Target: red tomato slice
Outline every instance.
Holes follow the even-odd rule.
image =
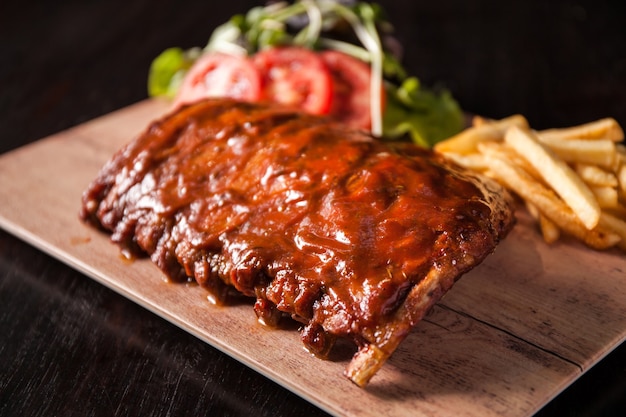
[[[175,106],[196,101],[208,97],[229,97],[244,101],[255,101],[260,99],[261,89],[261,75],[254,65],[245,57],[240,57],[219,53],[212,53],[201,56],[192,66],[184,79],[175,101]]]
[[[338,51],[323,51],[321,56],[331,72],[333,80],[333,94],[330,115],[334,118],[354,128],[371,130],[371,100],[370,89],[371,69],[369,65],[362,61]],[[384,101],[384,90],[380,94]]]
[[[332,83],[331,76],[324,62],[320,56],[309,50],[298,47],[270,48],[260,52],[253,57],[253,62],[263,75],[262,90],[262,99],[300,108],[307,112],[315,114],[326,114],[330,110]]]

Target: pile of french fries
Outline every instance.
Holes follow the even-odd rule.
[[[515,115],[499,120],[492,120],[481,117],[474,117],[471,127],[435,146],[435,150],[445,155],[460,165],[493,177],[520,197],[537,223],[545,241],[550,244],[556,242],[562,234],[570,235],[594,249],[601,250],[616,247],[626,251],[626,149],[623,130],[614,118],[606,118],[573,127],[535,131],[531,128],[526,118],[520,115]]]

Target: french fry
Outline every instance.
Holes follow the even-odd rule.
[[[612,118],[604,118],[595,121],[575,126],[564,128],[559,128],[543,130],[538,132],[538,136],[560,139],[607,139],[616,142],[624,140],[624,133],[618,122]]]
[[[471,127],[478,127],[482,125],[491,123],[494,119],[489,119],[479,115],[476,115],[472,117]]]
[[[618,142],[615,146],[615,155],[613,163],[610,167],[603,167],[614,173],[618,172],[622,164],[626,164],[626,147]]]
[[[570,167],[564,162],[558,158],[538,141],[532,132],[514,127],[510,127],[506,133],[504,141],[526,159],[540,174],[543,179],[563,200],[573,211],[587,229],[591,230],[597,226],[600,215],[600,207],[593,193]]]
[[[537,221],[539,221],[540,213],[536,206],[534,206],[531,202],[527,201],[525,201],[525,205],[530,215]]]
[[[608,186],[593,186],[589,187],[595,196],[599,206],[602,208],[617,208],[619,204],[618,192],[616,188]]]
[[[556,242],[560,237],[560,230],[557,225],[545,216],[530,202],[526,200],[525,204],[528,211],[531,216],[535,219],[539,226],[540,232],[541,232],[545,242],[548,244],[552,244]]]
[[[530,202],[546,217],[563,231],[575,237],[594,249],[603,250],[615,246],[621,239],[619,234],[609,231],[603,226],[597,226],[590,230],[586,227],[568,205],[558,198],[554,192],[536,181],[522,169],[487,151],[486,157],[489,161],[491,170],[500,181],[526,201]]]
[[[624,220],[626,221],[626,206],[621,203],[617,203],[619,204],[615,207],[603,209],[603,212],[607,213]]]
[[[501,140],[503,133],[498,129],[489,125],[482,125],[478,127],[471,127],[444,141],[437,143],[434,147],[435,150],[444,153],[449,152],[459,154],[470,154],[476,152],[476,148],[478,143],[486,141],[496,141]]]
[[[537,180],[542,181],[541,174],[523,157],[512,148],[504,143],[502,142],[486,142],[478,144],[478,151],[483,155],[489,152],[497,154],[500,158],[509,160],[513,163],[519,166],[527,172],[534,178]],[[483,161],[488,167],[488,162],[483,156]]]
[[[621,249],[626,250],[626,221],[623,220],[609,213],[603,212],[600,219],[600,225],[610,230],[621,237],[621,240],[617,244]]]
[[[617,176],[619,185],[619,187],[623,199],[626,200],[626,163],[623,163],[619,168],[617,172]]]
[[[547,244],[552,244],[556,242],[560,237],[560,230],[558,226],[552,221],[544,215],[540,213],[539,216],[539,222],[540,230],[544,239]]]
[[[549,148],[557,155],[565,161],[573,163],[579,162],[581,163],[594,164],[606,167],[611,167],[614,163],[616,156],[616,152],[615,143],[608,139],[599,139],[595,140],[585,139],[575,139],[565,140],[537,135],[538,140]]]
[[[480,172],[485,172],[488,168],[487,164],[483,155],[479,153],[473,153],[464,155],[455,153],[446,153],[446,156],[454,162],[463,167],[469,169]]]
[[[486,121],[480,122],[478,126],[474,126],[466,129],[454,136],[441,142],[437,143],[434,147],[436,151],[444,153],[448,152],[458,154],[470,154],[476,152],[478,143],[489,141],[501,141],[508,127],[515,126],[523,128],[528,128],[528,122],[522,115],[515,115],[507,118],[495,121]]]
[[[586,184],[591,186],[608,187],[618,187],[618,181],[617,177],[614,173],[601,168],[595,165],[580,163],[573,165],[576,172]]]
[[[480,116],[474,116],[472,119],[472,126],[477,127],[484,125],[489,125],[494,126],[502,130],[503,134],[508,127],[515,125],[521,128],[527,129],[530,128],[527,119],[523,115],[519,114],[515,114],[501,119],[493,119],[487,118]]]

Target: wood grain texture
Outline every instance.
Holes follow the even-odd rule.
[[[259,325],[249,304],[223,307],[212,306],[198,286],[167,283],[155,266],[147,260],[125,262],[106,236],[79,222],[77,215],[82,191],[112,153],[168,109],[163,102],[145,101],[0,156],[0,224],[3,228],[143,306],[249,366],[334,415],[351,416],[385,415],[526,416],[535,412],[626,338],[626,257],[616,252],[596,253],[570,241],[548,248],[523,216],[510,237],[483,264],[465,276],[412,333],[366,389],[359,389],[341,375],[351,356],[351,348],[340,349],[329,362],[313,358],[302,347],[296,330],[269,330]]]

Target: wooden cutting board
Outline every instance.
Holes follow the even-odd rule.
[[[148,100],[0,156],[0,226],[12,233],[161,316],[336,416],[524,416],[531,415],[626,339],[626,257],[618,252],[593,252],[575,242],[563,242],[547,247],[523,213],[518,213],[519,222],[513,232],[484,263],[463,277],[411,334],[366,388],[361,390],[341,375],[351,356],[351,349],[339,349],[328,362],[313,357],[303,349],[297,330],[271,330],[258,324],[250,304],[222,307],[209,304],[205,291],[195,285],[167,283],[158,269],[147,260],[125,261],[106,236],[81,223],[77,216],[82,192],[113,152],[143,130],[149,121],[168,111],[166,103]]]

